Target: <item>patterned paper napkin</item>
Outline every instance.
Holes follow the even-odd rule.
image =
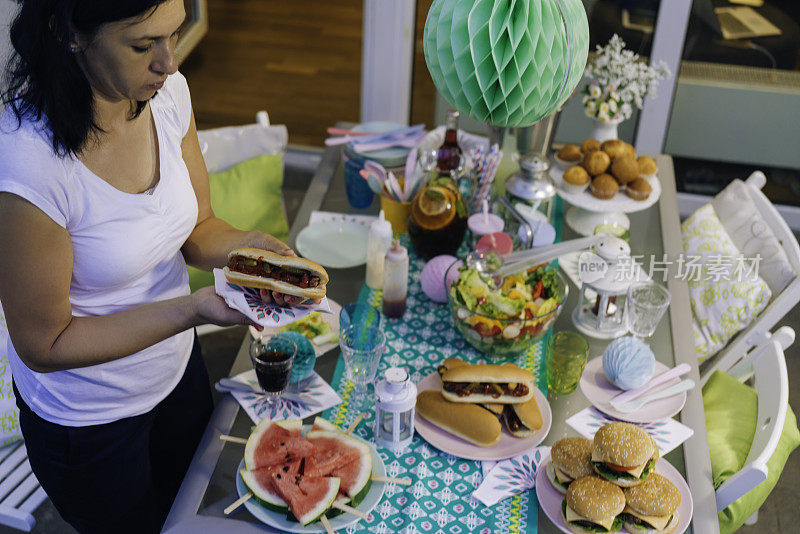
[[[283,307],[273,304],[266,304],[261,300],[259,290],[239,286],[229,283],[221,269],[213,269],[216,293],[225,300],[230,307],[240,311],[256,323],[266,327],[279,327],[295,322],[315,311],[319,311],[327,313],[331,312],[327,297],[323,298],[319,304],[312,304],[290,307]]]
[[[665,455],[680,445],[694,434],[692,429],[673,419],[668,419],[644,424],[632,423],[646,431],[656,442],[661,456]],[[620,421],[601,412],[592,406],[591,406],[572,416],[565,422],[586,438],[592,439],[599,428],[608,423]]]
[[[471,495],[487,506],[493,506],[501,500],[533,488],[535,484],[536,472],[543,459],[551,447],[539,446],[517,456],[497,462],[488,473],[484,472],[484,479],[478,488]],[[484,462],[485,466],[490,462]]]
[[[307,394],[311,396],[316,400],[317,404],[307,405],[281,397],[276,401],[272,410],[268,407],[265,394],[231,391],[231,393],[244,409],[255,424],[259,423],[263,418],[268,417],[272,420],[297,419],[303,419],[339,404],[342,400],[329,384],[318,374],[314,370],[309,379],[303,380],[303,388],[291,392]],[[234,380],[247,383],[254,387],[259,387],[254,370],[249,370],[231,378]]]

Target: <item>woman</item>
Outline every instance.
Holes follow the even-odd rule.
[[[186,263],[207,270],[225,265],[227,252],[238,246],[252,246],[292,255],[287,245],[264,233],[239,231],[214,216],[210,206],[208,177],[200,151],[186,80],[177,72],[174,48],[185,14],[182,0],[25,0],[10,32],[16,53],[9,64],[5,111],[0,118],[0,292],[11,340],[8,349],[23,431],[33,472],[65,520],[82,532],[157,532],[165,519],[212,409],[208,378],[192,328],[198,324],[243,325],[249,322],[208,288],[189,294]],[[294,302],[275,293],[278,304]]]

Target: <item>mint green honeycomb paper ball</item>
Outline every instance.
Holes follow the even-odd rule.
[[[589,34],[587,18],[581,0],[434,0],[427,17],[423,40],[425,59],[435,85],[445,99],[458,110],[480,121],[498,126],[513,127],[529,126],[556,110],[565,102],[582,78],[588,54]]]

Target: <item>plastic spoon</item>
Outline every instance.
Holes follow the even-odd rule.
[[[420,132],[419,134],[399,139],[391,140],[383,142],[364,142],[363,138],[352,144],[353,149],[358,152],[367,152],[381,150],[393,147],[402,147],[411,148],[417,146],[426,133]]]
[[[376,194],[380,194],[382,190],[382,183],[375,173],[372,172],[365,169],[360,169],[359,173],[367,182],[371,190]]]
[[[683,363],[653,378],[643,386],[638,388],[622,392],[611,399],[611,402],[622,403],[628,402],[669,381],[682,375],[690,371],[691,367],[689,364]]]
[[[625,403],[619,403],[613,400],[610,401],[611,406],[616,410],[622,413],[631,413],[636,411],[646,404],[652,401],[672,396],[685,391],[692,389],[695,384],[693,380],[689,379],[685,379],[679,383],[663,390]]]
[[[392,172],[390,171],[386,180],[387,188],[395,197],[398,202],[404,202],[405,200],[403,193],[399,185],[399,183]]]

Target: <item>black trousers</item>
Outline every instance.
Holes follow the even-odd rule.
[[[31,466],[41,485],[63,518],[81,533],[134,533],[141,534],[160,531],[208,421],[213,407],[209,381],[197,336],[185,374],[173,391],[152,410],[144,414],[100,425],[80,427],[68,427],[46,421],[31,411],[15,389],[16,401],[20,409],[19,419]]]

